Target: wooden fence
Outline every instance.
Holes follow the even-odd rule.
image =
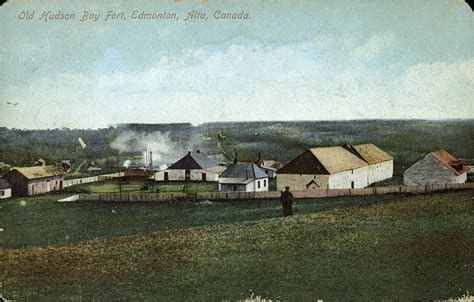
[[[81,178],[69,179],[63,181],[63,186],[64,188],[76,185],[101,181],[107,180],[108,179],[112,179],[118,177],[124,173],[118,174],[120,173],[112,173],[110,174],[106,174],[95,176],[85,177]]]
[[[271,191],[269,192],[206,192],[193,194],[179,193],[146,193],[142,192],[138,193],[121,193],[79,194],[79,200],[88,201],[127,202],[151,202],[174,201],[184,200],[189,201],[220,200],[218,201],[234,200],[271,199],[279,198],[281,193],[278,191]],[[373,187],[357,189],[325,189],[297,191],[291,191],[295,199],[305,198],[319,198],[345,196],[380,195],[385,194],[405,194],[407,193],[418,194],[454,190],[465,190],[474,189],[474,183],[466,183],[462,184],[448,184],[417,186],[401,186],[379,187]]]

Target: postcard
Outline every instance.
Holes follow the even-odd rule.
[[[1,301],[410,301],[414,300],[473,301],[474,285],[474,28],[472,8],[464,1],[235,0],[86,1],[10,0],[0,7],[0,251],[0,295]]]

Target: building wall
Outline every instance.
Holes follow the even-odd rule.
[[[313,180],[314,180],[320,189],[327,189],[328,185],[329,175],[320,175],[298,174],[277,174],[276,178],[277,180],[277,191],[281,191],[285,190],[285,186],[289,186],[291,190],[304,190],[309,189],[305,186]]]
[[[263,179],[258,179],[248,184],[247,185],[247,192],[267,192],[269,187],[269,182],[268,178],[261,178]],[[258,184],[260,183],[260,189],[258,185]]]
[[[60,190],[63,184],[62,184],[64,177],[62,176],[53,176],[55,177],[50,177],[38,179],[30,180],[28,182],[28,195],[33,195],[47,193],[53,191],[55,191]]]
[[[362,167],[357,169],[345,171],[339,173],[333,174],[329,176],[328,189],[337,189],[360,188],[365,188],[368,184],[368,166]]]
[[[440,162],[430,154],[428,154],[422,159],[417,162],[407,169],[403,174],[403,181],[405,185],[410,186],[422,185],[443,184],[465,183],[467,179],[467,172],[460,175],[455,175],[453,171]]]
[[[240,185],[224,184],[219,184],[219,192],[244,192],[247,190],[247,186],[244,184]]]
[[[155,173],[155,181],[164,181],[165,177],[164,176],[166,171],[168,174],[168,181],[185,181],[185,170],[177,169],[170,169],[168,170],[160,171]],[[210,172],[206,170],[198,169],[191,169],[190,172],[190,181],[202,181],[202,174],[205,173],[206,175],[206,181],[217,181],[219,176],[215,173]]]
[[[393,177],[393,160],[383,162],[372,165],[369,165],[368,172],[368,183],[369,185],[373,183],[382,181]]]
[[[247,184],[231,185],[233,184],[223,184],[219,183],[219,191],[222,192],[242,191],[249,192],[268,192],[269,186],[269,179],[267,178],[263,178],[261,179],[255,180]],[[260,189],[258,186],[258,182],[260,182]]]
[[[286,186],[290,186],[290,190],[300,190],[323,189],[335,189],[352,188],[352,182],[354,182],[354,188],[365,188],[368,184],[368,167],[363,167],[356,169],[342,172],[330,175],[319,175],[297,174],[277,174],[277,190],[280,191],[284,190]],[[313,179],[318,186],[313,185],[307,186]]]
[[[0,189],[0,199],[4,199],[8,198],[12,196],[12,192],[11,188],[7,188],[3,189]]]
[[[28,181],[24,176],[19,173],[15,171],[13,171],[4,176],[4,178],[11,184],[12,190],[12,195],[15,196],[27,196],[28,194]]]

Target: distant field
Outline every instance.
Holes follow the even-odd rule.
[[[122,300],[156,300],[161,301],[241,299],[250,296],[251,292],[273,299],[280,298],[296,301],[335,300],[396,300],[443,299],[462,296],[467,291],[474,292],[474,200],[472,191],[432,195],[353,197],[298,201],[295,206],[296,216],[281,219],[279,201],[257,201],[238,203],[138,205],[122,205],[87,203],[54,203],[49,197],[1,202],[3,233],[0,277],[4,297],[17,300],[74,300],[99,301]],[[11,248],[29,243],[38,247]],[[69,241],[76,242],[66,245],[42,246],[46,244],[61,244]],[[108,238],[78,242],[98,236]],[[108,237],[121,234],[137,234],[133,235]]]

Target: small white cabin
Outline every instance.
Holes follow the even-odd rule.
[[[226,192],[238,191],[249,192],[267,192],[269,188],[269,184],[268,175],[259,168],[256,164],[248,162],[240,162],[234,161],[234,163],[225,170],[219,177],[219,192]]]

